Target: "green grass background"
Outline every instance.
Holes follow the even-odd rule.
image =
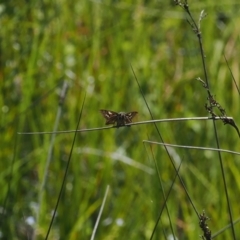
[[[132,66],[155,119],[181,117],[208,116],[204,106],[207,101],[207,92],[195,78],[204,78],[197,38],[188,24],[183,10],[170,1],[89,1],[85,0],[35,1],[2,1],[0,5],[1,40],[0,73],[1,96],[0,181],[0,212],[1,216],[0,239],[31,239],[34,227],[36,239],[44,239],[47,232],[60,189],[71,148],[74,133],[56,135],[44,192],[40,190],[50,144],[51,135],[18,135],[17,132],[53,131],[59,106],[59,95],[64,81],[70,85],[62,107],[62,113],[57,130],[75,130],[85,93],[86,97],[79,128],[103,127],[105,122],[98,109],[107,109],[115,111],[139,111],[135,121],[149,120],[150,116],[131,70]],[[164,201],[154,161],[155,157],[162,181],[164,192],[167,193],[176,174],[164,149],[156,145],[152,146],[153,158],[150,145],[141,143],[145,139],[161,141],[153,125],[138,125],[133,127],[89,132],[78,134],[74,147],[66,183],[49,239],[90,239],[107,185],[110,189],[95,239],[149,239]],[[211,90],[217,100],[240,127],[240,103],[238,94],[223,56],[228,59],[230,67],[239,86],[239,44],[240,22],[239,14],[240,4],[235,1],[192,1],[188,4],[196,21],[204,8],[208,14],[201,27]],[[172,149],[171,154],[177,166],[182,161],[180,174],[199,213],[204,210],[211,220],[207,222],[213,234],[229,224],[229,216],[217,152],[182,149]],[[168,239],[172,233],[179,239],[199,239],[202,234],[197,216],[177,179],[167,202],[170,216],[164,210],[153,239]],[[193,121],[157,124],[166,143],[211,147],[216,147],[212,121]],[[233,218],[238,220],[240,212],[239,198],[240,190],[240,156],[222,153]],[[218,121],[216,125],[221,148],[239,152],[240,141],[235,129]],[[217,239],[234,239],[229,229],[217,235]],[[123,156],[133,160],[128,165],[123,161]],[[239,224],[235,228],[237,239],[240,235]],[[39,204],[39,195],[43,193],[41,208]],[[137,163],[145,166],[139,169]],[[38,220],[35,214],[40,211]],[[170,227],[170,219],[174,232]]]

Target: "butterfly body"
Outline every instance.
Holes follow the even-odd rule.
[[[116,124],[117,127],[124,126],[127,124],[132,122],[132,118],[139,112],[130,112],[126,113],[124,112],[120,112],[118,113],[113,111],[107,110],[100,110],[101,113],[106,120],[106,125],[113,124],[117,123]]]

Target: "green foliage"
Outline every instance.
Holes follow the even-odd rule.
[[[199,47],[196,36],[187,22],[185,12],[171,2],[163,1],[29,1],[15,1],[4,1],[0,4],[1,42],[0,74],[2,94],[0,100],[1,112],[0,211],[0,239],[31,239],[35,233],[35,239],[45,239],[56,204],[73,142],[73,133],[57,134],[52,145],[52,135],[18,135],[17,132],[35,132],[59,130],[75,130],[85,93],[86,98],[80,123],[80,129],[103,127],[105,122],[98,109],[107,109],[115,111],[139,111],[134,121],[150,120],[150,116],[131,69],[132,66],[155,119],[182,117],[208,116],[204,106],[207,101],[207,92],[196,78],[204,77]],[[151,235],[164,202],[163,192],[167,195],[176,173],[165,150],[158,145],[143,144],[141,140],[161,141],[153,124],[145,124],[129,127],[78,133],[74,147],[64,189],[50,233],[49,239],[90,239],[107,185],[110,189],[97,230],[95,239],[150,239]],[[238,93],[224,59],[225,55],[239,87],[239,48],[238,39],[240,28],[238,13],[240,5],[231,0],[227,4],[223,1],[192,1],[188,3],[196,22],[202,9],[209,13],[201,23],[201,29],[211,90],[217,100],[240,127],[240,105]],[[170,148],[170,152],[176,166],[181,162],[180,174],[191,198],[199,213],[205,210],[212,234],[229,224],[229,216],[217,152]],[[203,234],[199,226],[199,220],[178,178],[173,186],[167,203],[169,217],[165,207],[153,239],[167,239],[173,233],[177,239],[196,239]],[[212,121],[157,123],[165,143],[211,147],[216,147]],[[240,190],[239,156],[225,153],[222,155],[233,218],[237,220],[239,211],[238,194]],[[219,121],[216,125],[221,148],[239,152],[239,138],[234,128]],[[65,100],[59,104],[63,82],[67,83],[69,87]],[[229,229],[218,235],[218,239],[234,239]],[[240,228],[236,225],[235,229],[236,237],[240,235]],[[162,188],[159,182],[157,167],[162,181]],[[41,189],[45,175],[47,181]],[[50,161],[47,169],[48,155]]]

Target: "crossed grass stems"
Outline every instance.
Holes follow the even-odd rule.
[[[76,130],[71,131],[51,132],[19,133],[22,134],[53,134],[74,132],[75,134],[70,155],[66,169],[64,178],[62,182],[62,185],[54,212],[56,213],[62,193],[63,187],[65,184],[66,177],[71,158],[72,151],[77,133],[80,132],[103,130],[111,128],[116,128],[140,124],[154,124],[156,130],[160,138],[162,146],[163,145],[176,173],[175,177],[167,194],[164,191],[162,186],[162,188],[164,199],[164,203],[159,213],[159,215],[152,232],[151,239],[153,238],[155,232],[161,217],[162,211],[166,208],[168,216],[170,220],[170,227],[174,233],[167,205],[168,197],[174,184],[176,178],[178,178],[185,191],[186,194],[195,212],[199,219],[199,225],[203,233],[201,237],[204,240],[208,240],[212,239],[228,228],[231,228],[233,239],[236,239],[234,228],[234,224],[240,221],[239,219],[234,222],[232,216],[226,183],[221,154],[222,149],[220,149],[215,121],[220,119],[225,124],[227,124],[235,128],[240,138],[240,132],[233,119],[233,118],[227,116],[225,109],[217,102],[210,90],[208,80],[202,42],[202,37],[200,29],[201,22],[206,15],[205,15],[204,11],[201,12],[198,23],[196,23],[191,14],[187,0],[183,2],[177,0],[173,1],[179,6],[183,8],[187,15],[187,21],[196,35],[199,43],[203,67],[205,81],[198,77],[196,80],[201,82],[203,86],[206,90],[208,95],[207,100],[209,101],[205,105],[205,110],[212,116],[210,117],[179,118],[177,119],[167,119],[155,120],[136,76],[132,66],[131,67],[136,81],[144,101],[147,107],[152,120],[134,123],[122,121],[120,125],[118,123],[114,126],[88,129],[77,130],[79,125],[85,99],[84,99]],[[165,143],[157,126],[156,123],[166,121],[166,122],[177,121],[186,121],[189,120],[212,120],[214,128],[214,132],[217,145],[216,151],[218,151],[218,154],[224,183],[225,195],[227,200],[228,210],[231,223],[214,235],[213,236],[207,222],[209,218],[203,210],[202,214],[198,212],[187,190],[179,173],[180,165],[177,169],[166,145],[175,146],[170,144],[165,144]],[[53,214],[51,222],[45,239],[48,239],[49,233],[51,229],[55,214]],[[97,220],[91,239],[93,239],[99,222]],[[160,184],[162,184],[161,177],[159,173],[157,165],[155,160],[156,169],[157,169]],[[155,143],[151,141],[143,141],[146,143]],[[102,211],[102,207],[98,217],[99,220]],[[239,153],[229,151],[225,150],[238,155]],[[216,113],[215,109],[218,110],[219,114]],[[182,146],[186,148],[191,146]],[[201,149],[208,149],[206,148],[198,148]],[[172,236],[176,239],[174,235]]]

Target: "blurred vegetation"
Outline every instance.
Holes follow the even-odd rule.
[[[0,65],[1,105],[0,172],[0,239],[33,239],[45,239],[59,193],[73,141],[73,133],[57,135],[50,153],[50,165],[46,172],[46,166],[51,144],[51,135],[18,135],[17,132],[34,132],[75,129],[85,93],[86,97],[79,128],[103,127],[105,122],[98,109],[107,109],[115,111],[139,111],[135,121],[149,120],[150,116],[131,69],[132,66],[155,119],[181,117],[208,116],[204,106],[207,101],[207,92],[195,78],[204,76],[197,39],[187,21],[183,10],[175,6],[173,1],[91,1],[81,0],[41,1],[7,0],[0,3],[1,43]],[[79,133],[74,147],[64,192],[61,198],[49,239],[90,239],[107,186],[111,188],[97,230],[95,239],[149,239],[164,201],[162,190],[167,194],[176,174],[163,147],[155,145],[142,144],[143,139],[161,141],[153,125],[148,124],[116,129]],[[239,96],[224,59],[225,55],[239,87],[239,62],[240,4],[235,1],[192,1],[188,3],[196,21],[203,8],[208,14],[202,23],[201,28],[211,90],[217,100],[240,127],[240,105]],[[171,155],[177,167],[182,161],[180,173],[192,200],[200,214],[205,210],[213,234],[229,224],[229,216],[217,152],[171,148]],[[198,218],[177,179],[167,202],[170,220],[165,208],[153,239],[171,239],[170,235],[176,235],[175,239],[198,239],[202,234]],[[212,121],[193,121],[157,124],[165,142],[169,143],[208,147],[216,147]],[[239,218],[240,166],[239,156],[223,153],[222,155],[233,216],[234,220]],[[216,121],[220,147],[228,150],[239,151],[239,138],[234,128]],[[61,90],[64,83],[68,84],[69,88],[63,103],[59,104]],[[231,229],[218,235],[216,239],[233,239]],[[154,159],[155,157],[164,189],[160,185]],[[235,228],[236,236],[240,236],[239,223]],[[58,112],[62,113],[57,125],[56,120]],[[46,184],[41,188],[46,173]],[[173,232],[170,227],[171,220]]]

